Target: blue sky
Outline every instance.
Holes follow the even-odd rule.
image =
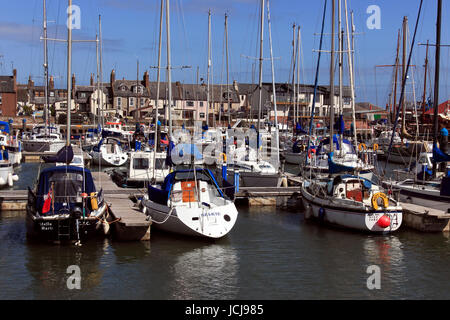
[[[257,62],[243,56],[258,56],[259,0],[171,0],[171,31],[172,63],[173,67],[189,65],[191,69],[174,69],[172,75],[173,81],[196,83],[197,66],[201,78],[206,78],[207,54],[207,10],[212,10],[213,83],[225,83],[224,38],[224,13],[228,15],[230,81],[250,82],[259,80],[257,72],[252,75],[252,64]],[[81,10],[81,29],[72,31],[74,39],[94,39],[98,29],[98,14],[102,15],[103,51],[103,79],[108,82],[111,69],[116,69],[116,78],[136,79],[136,61],[140,64],[140,79],[145,70],[149,70],[151,80],[156,80],[156,71],[150,67],[157,65],[157,56],[160,0],[72,0]],[[354,11],[356,30],[356,60],[355,64],[357,101],[367,101],[385,106],[391,88],[392,68],[376,68],[375,65],[394,64],[397,38],[397,30],[401,27],[403,16],[408,16],[409,22],[410,41],[413,33],[420,0],[348,0],[349,10]],[[3,1],[0,16],[0,74],[10,74],[12,67],[18,69],[19,82],[26,83],[29,74],[37,84],[42,82],[43,48],[39,38],[42,34],[42,0]],[[313,83],[317,56],[319,35],[324,0],[311,1],[297,0],[271,0],[270,4],[275,68],[276,82],[288,82],[292,50],[292,26],[294,22],[301,26],[302,42],[301,83]],[[78,84],[88,84],[90,73],[96,73],[95,45],[91,43],[73,43],[73,68]],[[65,27],[67,0],[47,0],[47,15],[50,37],[67,38],[67,31]],[[49,70],[55,77],[56,87],[66,87],[66,46],[61,43],[49,43]],[[435,29],[437,0],[425,0],[418,30],[416,42],[435,42]],[[425,46],[415,46],[413,53],[414,72],[411,76],[416,85],[416,98],[420,99],[423,88],[423,66],[425,54]],[[441,77],[440,102],[450,98],[449,73],[450,49],[444,46],[441,51]],[[381,29],[369,30],[365,24],[371,14],[365,11],[372,4],[381,8]],[[443,0],[442,44],[450,44],[449,25],[450,2]],[[322,54],[319,84],[329,84],[329,53]],[[263,81],[271,81],[270,62],[264,60]],[[269,57],[268,35],[266,22],[264,56]],[[328,9],[325,33],[330,32],[330,13]],[[330,36],[324,36],[324,49],[330,48]],[[429,53],[430,64],[434,69],[434,48]],[[166,65],[165,44],[164,40],[162,66]],[[407,90],[408,97],[413,97],[412,85]],[[348,78],[345,74],[344,81],[348,85]],[[430,75],[434,80],[434,70]],[[433,85],[430,79],[428,86]]]

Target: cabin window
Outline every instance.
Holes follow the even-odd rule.
[[[155,168],[158,169],[168,169],[168,167],[166,163],[166,160],[164,159],[156,159],[156,161]]]
[[[133,168],[136,169],[148,169],[149,167],[149,159],[147,158],[134,158],[133,161]]]

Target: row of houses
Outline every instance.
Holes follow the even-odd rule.
[[[78,85],[74,74],[71,79],[71,112],[83,114],[89,119],[101,113],[106,117],[132,117],[136,119],[148,119],[154,116],[156,101],[158,99],[158,112],[164,120],[168,118],[168,104],[169,90],[168,83],[160,83],[158,95],[156,82],[150,81],[148,71],[144,73],[142,79],[131,80],[116,78],[116,70],[111,70],[109,82],[98,83],[91,74],[89,85]],[[229,117],[233,119],[239,118],[254,119],[258,118],[259,92],[258,85],[254,84],[240,83],[234,81],[230,85],[218,84],[208,86],[204,83],[196,84],[188,84],[177,82],[171,83],[172,99],[172,119],[176,121],[199,120],[205,122],[208,116],[211,124],[220,120],[227,121]],[[3,116],[23,115],[28,112],[43,110],[45,105],[45,87],[41,85],[35,85],[30,76],[27,84],[17,84],[17,73],[15,69],[12,76],[0,76],[0,111]],[[294,88],[292,84],[282,83],[275,84],[277,104],[277,116],[280,121],[292,120],[294,114],[300,118],[306,118],[310,116],[313,99],[314,85],[298,85]],[[58,116],[67,112],[67,88],[54,88],[54,78],[50,75],[48,87],[48,103],[53,115]],[[263,83],[261,94],[261,116],[268,120],[274,120],[274,99],[272,83]],[[330,88],[326,86],[318,86],[315,104],[315,115],[319,118],[328,117],[330,101]],[[350,109],[350,87],[344,87],[343,102],[344,111]],[[339,111],[339,91],[336,87],[334,100],[335,112]],[[210,102],[208,106],[208,89],[210,93]],[[295,88],[296,104],[293,104]]]

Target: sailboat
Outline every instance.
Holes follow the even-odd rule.
[[[49,107],[48,96],[48,85],[49,81],[48,76],[48,61],[47,38],[46,0],[43,0],[43,29],[44,51],[44,76],[45,80],[44,93],[45,98],[44,111],[45,122],[43,126],[41,125],[35,126],[32,131],[28,136],[24,137],[22,141],[23,145],[23,150],[29,152],[46,152],[44,151],[56,152],[62,148],[65,144],[59,129],[57,126],[49,125],[48,112]]]
[[[105,234],[109,229],[109,225],[106,220],[108,215],[107,206],[103,198],[102,190],[97,192],[91,173],[87,168],[69,165],[73,159],[73,152],[70,142],[71,112],[71,87],[70,78],[71,70],[72,36],[71,32],[72,10],[68,10],[68,14],[67,63],[67,88],[68,92],[67,115],[67,125],[66,146],[54,157],[45,158],[50,162],[62,162],[66,164],[49,167],[40,172],[34,191],[28,186],[28,198],[26,210],[26,225],[28,237],[52,241],[75,241],[76,245],[81,245],[81,240],[100,234]],[[69,9],[73,2],[69,0]]]
[[[236,222],[238,213],[233,201],[226,196],[219,186],[211,171],[205,168],[197,168],[194,160],[195,154],[191,152],[191,168],[175,170],[166,176],[161,186],[153,185],[148,185],[148,192],[141,201],[142,211],[147,214],[157,228],[166,231],[179,234],[214,239],[221,238],[230,232]],[[166,0],[167,55],[169,87],[171,78],[170,63],[170,45],[169,0]],[[174,146],[171,142],[168,153],[168,163],[172,166],[171,155]],[[169,108],[169,138],[172,139],[171,116],[171,108]],[[161,21],[163,17],[163,0],[161,0]],[[171,90],[169,92],[169,107],[172,102]],[[161,41],[162,23],[160,24],[160,47]],[[184,152],[189,151],[184,148]]]
[[[121,142],[118,138],[106,137],[106,138],[102,138],[89,154],[92,158],[92,162],[95,164],[98,164],[106,166],[115,166],[117,167],[122,166],[126,163],[128,159],[128,154],[122,149]]]
[[[305,214],[305,219],[314,218],[325,223],[356,230],[377,233],[384,233],[396,231],[402,224],[402,208],[397,200],[385,194],[379,186],[355,172],[355,167],[348,167],[340,163],[333,161],[333,155],[346,146],[353,148],[349,141],[340,145],[334,141],[339,139],[331,133],[329,140],[328,163],[329,177],[315,178],[310,177],[302,183],[301,191],[303,204],[306,209]],[[335,1],[332,0],[332,33],[334,36],[335,16]],[[353,93],[353,75],[350,54],[348,54],[350,80]],[[347,47],[349,47],[347,4],[345,0],[345,6],[347,25]],[[316,92],[320,59],[320,49],[316,72],[315,90]],[[322,47],[322,42],[324,22],[322,23],[320,47]],[[333,57],[331,67],[331,79],[333,79]],[[341,14],[341,4],[339,0],[339,22]],[[333,132],[333,117],[330,117],[331,121],[331,132]],[[324,21],[326,10],[326,3],[325,1],[323,16]],[[334,51],[334,40],[332,40],[331,50]],[[311,123],[313,118],[314,110],[312,110]],[[340,149],[333,149],[336,144]],[[351,173],[341,173],[346,171]]]
[[[402,180],[397,180],[386,181],[386,186],[394,190],[400,190],[400,200],[406,204],[411,203],[416,206],[407,208],[412,214],[422,214],[426,212],[428,208],[436,210],[446,215],[450,209],[450,179],[448,175],[448,165],[450,161],[450,155],[446,153],[447,147],[447,139],[442,139],[438,147],[438,111],[439,89],[440,67],[440,42],[442,14],[442,0],[437,0],[436,47],[435,77],[434,88],[434,103],[433,142],[432,157],[427,153],[422,161],[421,170],[415,177]],[[440,225],[442,224],[442,220],[434,222]],[[433,166],[429,166],[428,160],[431,160]]]

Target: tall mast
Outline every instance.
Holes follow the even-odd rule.
[[[263,56],[263,39],[264,17],[264,4],[265,4],[264,0],[261,0],[261,6],[260,27],[260,47],[259,68],[259,93],[258,112],[257,133],[257,160],[259,163],[259,143],[260,125],[262,106],[262,78]]]
[[[96,110],[94,110],[94,128],[95,126],[96,120],[96,116],[100,115],[99,114],[100,89],[99,76],[99,42],[98,35],[96,35],[96,73],[97,71],[96,80],[97,93],[96,98]],[[97,119],[99,120],[99,116]]]
[[[71,87],[71,70],[72,56],[71,58],[72,52],[72,0],[68,0],[69,5],[68,16],[68,29],[67,52],[67,108],[67,112],[66,141],[66,145],[70,147],[71,129],[71,98],[72,94]]]
[[[292,92],[291,104],[293,108],[293,128],[295,128],[295,102],[294,104],[295,98],[295,90],[294,86],[295,82],[294,80],[295,76],[295,72],[296,54],[296,37],[295,33],[296,29],[296,24],[294,23],[292,27],[293,28],[292,51],[292,65],[291,63],[293,75],[292,76],[292,88],[291,92]],[[288,113],[287,117],[289,118],[289,106],[288,109]],[[287,127],[287,123],[286,121],[286,125]]]
[[[269,33],[270,53],[271,63],[272,79],[273,99],[274,107],[274,111],[275,133],[275,140],[276,144],[275,146],[277,154],[277,165],[281,164],[280,163],[279,146],[279,132],[277,114],[277,106],[276,93],[275,82],[274,67],[273,58],[272,43],[271,28],[270,11],[269,0],[267,0],[267,5],[268,27]]]
[[[231,125],[231,106],[230,99],[229,80],[229,73],[228,54],[228,17],[226,13],[225,15],[225,32],[226,52],[226,73],[227,83],[226,88],[227,94],[226,94],[228,105],[228,124]]]
[[[434,109],[434,120],[433,124],[434,130],[433,145],[437,144],[438,130],[438,116],[439,94],[440,60],[441,29],[442,2],[442,0],[438,0],[437,13],[436,36],[436,40],[435,63],[435,72],[434,95],[434,99],[433,103]],[[433,160],[433,176],[435,179],[437,168],[437,163]]]
[[[341,0],[338,0],[338,28],[339,50],[339,113],[342,114],[343,110],[343,40],[342,19],[342,15]]]
[[[297,98],[298,94],[296,86],[296,84],[298,81],[297,73],[298,69],[299,57],[299,52],[300,32],[300,28],[298,25],[297,32],[297,36],[295,54],[295,59],[293,71],[293,77],[292,79],[293,83],[292,83],[294,95],[293,101],[294,107],[294,128],[295,128],[297,120],[298,108]]]
[[[335,42],[335,0],[332,0],[332,11],[331,20],[332,24],[331,39],[331,48],[330,71],[330,152],[334,152],[334,144],[333,140],[334,134],[334,66],[335,46],[334,48]]]
[[[100,87],[101,91],[100,98],[100,113],[102,125],[102,129],[104,126],[104,114],[103,107],[104,109],[103,92],[103,83],[102,54],[102,39],[101,20],[101,15],[99,15],[99,36],[100,62]]]
[[[425,111],[426,97],[426,93],[427,83],[426,85],[427,79],[428,60],[428,52],[429,46],[429,42],[427,39],[426,50],[426,55],[424,69],[424,87],[423,91],[422,108],[422,122],[424,122],[425,116]]]
[[[208,13],[208,56],[207,61],[208,59],[207,68],[207,102],[206,119],[206,123],[209,127],[209,119],[210,99],[210,77],[211,57],[211,10],[209,10]]]
[[[168,90],[168,109],[169,131],[169,137],[172,138],[172,114],[171,116],[172,110],[171,112],[172,106],[172,96],[171,73],[171,66],[170,43],[170,3],[169,5],[170,0],[166,0],[166,25],[167,33],[166,31],[167,45],[167,68]]]
[[[406,71],[407,63],[406,59],[407,41],[407,28],[408,18],[405,16],[403,20],[403,43],[402,50],[403,48],[402,61],[402,78],[405,83],[401,83],[404,87],[406,84]],[[402,136],[404,135],[403,134],[406,130],[406,103],[405,95],[403,95],[402,102]]]
[[[398,75],[399,63],[399,58],[400,38],[400,30],[398,30],[397,48],[396,53],[395,67],[394,86],[393,104],[393,108],[391,116],[391,123],[394,119],[394,114],[396,114],[397,92]]]
[[[346,23],[347,43],[347,47],[349,51],[347,56],[348,58],[349,71],[350,83],[351,95],[352,117],[352,121],[354,125],[354,140],[355,150],[358,154],[358,150],[357,146],[358,144],[357,140],[355,106],[355,99],[354,84],[353,69],[353,65],[351,55],[350,39],[349,28],[348,13],[347,4],[347,0],[345,0],[345,7]]]
[[[158,135],[158,108],[159,104],[160,84],[160,72],[161,62],[162,40],[163,17],[164,11],[164,0],[161,0],[160,11],[160,15],[159,38],[158,56],[157,77],[157,86],[156,90],[155,111],[155,116],[154,123],[155,127],[154,138],[154,142],[153,165],[153,171],[152,178],[156,181],[155,173],[156,159],[156,152],[159,151],[159,147],[160,143]]]
[[[140,119],[140,102],[139,85],[139,60],[137,60],[137,70],[136,87],[137,94],[136,109],[136,113],[137,121],[141,120]]]
[[[46,2],[47,1],[43,0],[43,26],[44,48],[44,78],[45,84],[44,88],[45,102],[44,110],[45,126],[45,133],[47,136],[48,132],[48,103],[49,105],[48,98],[48,82],[49,84],[48,75],[48,59],[47,38],[47,28],[46,7]]]

